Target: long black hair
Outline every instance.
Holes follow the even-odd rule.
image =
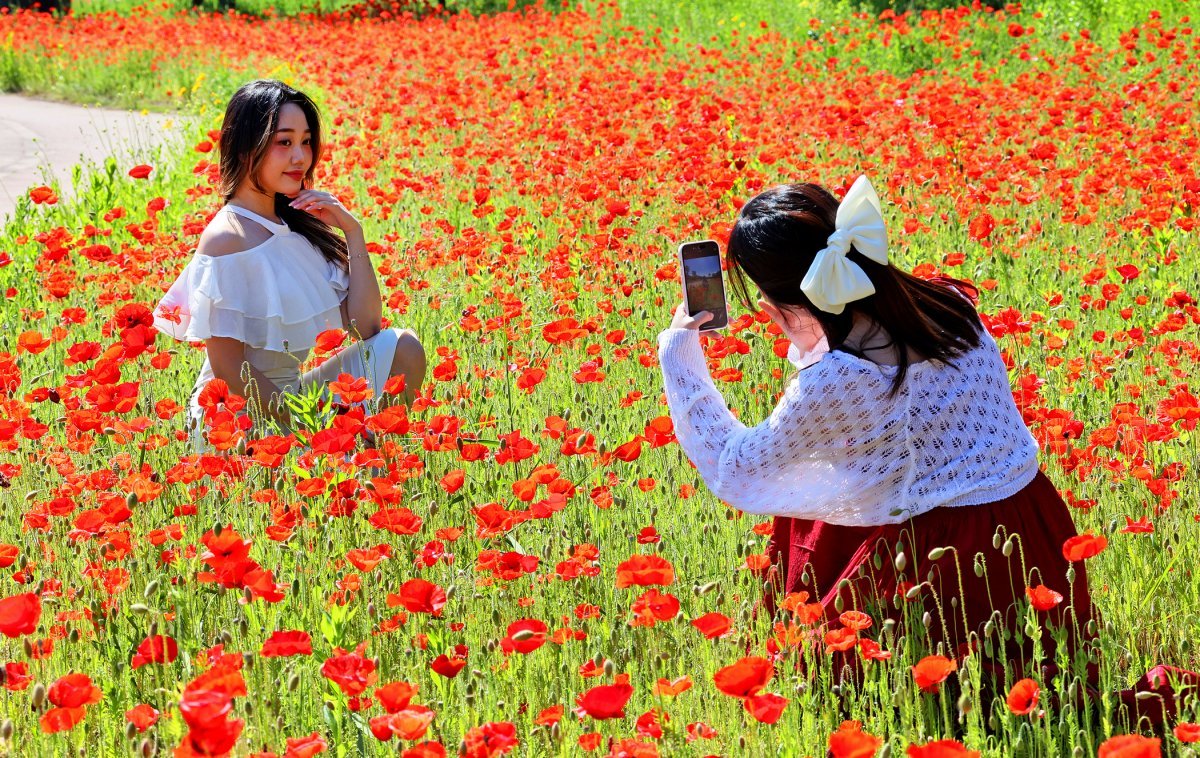
[[[260,193],[265,191],[258,181],[259,169],[270,146],[273,135],[278,126],[279,112],[285,103],[294,103],[303,111],[309,128],[313,159],[304,177],[303,186],[311,186],[316,164],[321,157],[322,137],[319,113],[315,103],[306,95],[278,80],[255,80],[240,87],[228,102],[219,138],[220,176],[218,191],[223,201],[227,204],[246,177]],[[274,200],[274,211],[288,226],[309,240],[327,259],[344,267],[348,267],[348,251],[344,239],[325,223],[308,213],[290,206],[291,197],[276,192]]]
[[[852,328],[855,313],[861,313],[886,330],[898,354],[898,369],[890,391],[893,396],[899,391],[910,365],[908,349],[953,366],[954,359],[980,344],[982,325],[972,304],[951,289],[973,296],[976,290],[968,282],[947,278],[929,282],[889,264],[879,264],[851,247],[847,258],[861,267],[874,286],[875,294],[848,303],[839,315],[817,309],[799,287],[817,254],[826,247],[834,229],[839,201],[820,185],[804,183],[773,187],[752,198],[740,210],[728,241],[727,258],[732,290],[749,310],[756,309],[747,278],[769,299],[782,307],[801,308],[814,316],[824,330],[830,349],[860,354],[844,344]]]

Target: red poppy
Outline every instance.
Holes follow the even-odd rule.
[[[655,696],[672,697],[680,694],[688,690],[693,686],[693,682],[689,676],[685,675],[672,680],[668,680],[664,678],[659,678],[653,688],[652,692]]]
[[[136,179],[145,179],[149,176],[153,169],[152,166],[144,164],[139,164],[130,169],[128,173],[129,176]]]
[[[138,732],[143,732],[158,721],[160,715],[159,711],[148,704],[142,703],[125,712],[125,717],[128,722],[134,725]]]
[[[940,685],[957,667],[956,661],[939,655],[931,655],[923,658],[911,669],[915,682],[923,692],[936,693]]]
[[[955,740],[938,740],[921,745],[909,744],[905,754],[910,758],[980,758],[980,752],[967,749],[963,744]]]
[[[830,758],[873,758],[882,743],[882,739],[863,732],[861,722],[857,721],[843,721],[835,732],[830,735],[828,743]]]
[[[673,565],[666,559],[656,555],[635,555],[620,563],[617,568],[616,588],[625,588],[636,585],[641,586],[659,585],[668,586],[674,583],[675,577]]]
[[[1038,704],[1040,691],[1038,685],[1033,679],[1025,678],[1015,683],[1007,695],[1006,702],[1011,712],[1016,715],[1026,715],[1033,711]]]
[[[527,654],[539,648],[546,642],[547,624],[537,619],[522,619],[507,625],[507,635],[500,643],[505,652],[517,652],[523,654]]]
[[[298,655],[311,655],[313,651],[311,638],[309,634],[301,630],[283,630],[273,632],[269,638],[264,642],[260,650],[260,656],[265,657],[284,657]]]
[[[769,660],[759,657],[746,657],[717,671],[714,676],[714,682],[721,692],[735,697],[744,698],[755,694],[764,688],[774,675],[774,668]]]
[[[598,720],[621,718],[625,716],[624,708],[633,694],[633,688],[630,684],[597,685],[576,698],[577,712],[580,716],[586,715]]]
[[[433,583],[420,578],[407,580],[400,588],[398,596],[401,603],[409,612],[430,614],[439,617],[447,601],[447,595],[444,589]]]
[[[454,678],[464,669],[467,664],[467,658],[456,656],[452,657],[446,654],[440,655],[430,663],[430,669],[436,673],[446,678]]]
[[[1200,742],[1200,723],[1186,722],[1179,722],[1173,729],[1174,736],[1181,742],[1188,743],[1193,743]]]
[[[399,712],[408,706],[412,698],[416,696],[419,688],[415,685],[400,681],[395,681],[375,690],[375,695],[386,712],[390,714]]]
[[[0,632],[9,638],[13,638],[34,633],[41,616],[42,606],[40,597],[33,593],[25,593],[0,600]]]
[[[1039,611],[1047,611],[1053,608],[1063,601],[1063,596],[1058,592],[1043,585],[1039,585],[1035,587],[1026,587],[1026,593],[1032,606]]]
[[[762,693],[745,698],[743,705],[746,711],[758,721],[768,724],[775,724],[778,720],[789,701],[785,698],[779,695],[771,693]]]
[[[1099,746],[1097,758],[1159,758],[1161,754],[1161,739],[1135,734],[1129,734],[1110,737]]]
[[[1064,557],[1069,561],[1081,561],[1099,554],[1107,547],[1108,539],[1102,535],[1096,535],[1088,532],[1069,538],[1064,542],[1062,550]]]
[[[516,735],[516,726],[511,722],[489,722],[468,730],[464,736],[460,751],[460,758],[490,758],[507,753],[518,745],[519,741]]]
[[[722,637],[729,633],[731,626],[731,620],[723,614],[715,612],[710,612],[690,622],[692,626],[699,630],[706,638],[711,639]]]
[[[287,738],[284,758],[310,758],[326,751],[328,747],[323,737],[317,731],[304,737]]]
[[[164,663],[168,664],[174,662],[178,656],[178,646],[176,640],[166,635],[155,635],[142,640],[131,662],[131,668],[136,669],[151,663]]]
[[[361,694],[377,680],[375,663],[362,654],[365,647],[365,642],[353,654],[339,648],[334,648],[334,654],[324,662],[321,668],[322,675],[337,685],[346,695],[353,696]]]

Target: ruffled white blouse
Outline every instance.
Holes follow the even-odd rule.
[[[340,306],[349,288],[349,271],[326,259],[308,239],[283,224],[274,222],[239,206],[227,205],[221,209],[251,219],[273,233],[270,239],[248,250],[216,257],[196,253],[159,303],[155,313],[155,328],[176,339],[196,343],[215,336],[236,338],[250,347],[280,352],[287,350],[293,352],[310,349],[321,331],[342,326]]]
[[[226,205],[219,212],[231,212],[254,221],[273,233],[268,240],[248,250],[216,257],[196,253],[164,295],[154,313],[155,328],[180,341],[201,342],[212,337],[230,337],[246,344],[244,358],[281,389],[300,389],[300,367],[322,331],[344,327],[340,307],[349,290],[349,271],[326,259],[307,238],[287,227],[238,206]],[[195,428],[202,412],[198,405],[198,392],[215,376],[207,355],[189,397],[189,413],[194,429],[194,444],[199,448],[203,439],[195,436]]]

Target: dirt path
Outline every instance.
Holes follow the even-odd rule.
[[[59,180],[63,197],[69,197],[72,166],[84,161],[92,161],[99,167],[109,155],[116,157],[122,172],[139,163],[151,161],[154,146],[182,137],[180,116],[154,113],[143,115],[137,112],[87,107],[43,100],[13,94],[0,94],[0,227],[8,222],[16,205],[16,200],[32,187],[47,184],[51,178]]]

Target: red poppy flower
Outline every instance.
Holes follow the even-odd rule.
[[[659,678],[653,688],[652,692],[655,696],[672,697],[680,694],[688,690],[693,686],[693,682],[689,676],[685,675],[672,680],[668,680],[664,678]]]
[[[635,555],[619,564],[617,568],[616,588],[626,588],[632,586],[648,586],[653,585],[668,586],[674,583],[675,577],[673,565],[666,559],[656,555]]]
[[[390,714],[399,712],[407,707],[418,692],[418,686],[402,681],[395,681],[375,690],[375,695],[386,712]]]
[[[1063,596],[1058,592],[1043,585],[1039,585],[1035,587],[1026,587],[1026,593],[1032,606],[1039,611],[1048,611],[1063,601]]]
[[[747,697],[743,702],[744,709],[758,721],[768,724],[775,724],[778,720],[789,701],[785,698],[779,695],[771,693],[764,693]]]
[[[706,638],[711,639],[719,638],[728,634],[731,628],[731,620],[726,616],[720,613],[714,612],[710,612],[690,622],[692,626],[699,630]]]
[[[1088,532],[1069,538],[1064,542],[1062,550],[1064,557],[1069,561],[1081,561],[1099,554],[1107,547],[1108,539],[1102,535],[1095,535]]]
[[[151,663],[164,663],[168,664],[174,662],[178,656],[178,646],[176,640],[166,635],[154,635],[145,639],[140,644],[131,662],[131,668],[136,669]]]
[[[769,660],[759,657],[746,657],[717,671],[714,675],[714,682],[721,692],[735,697],[744,698],[755,694],[764,688],[774,675],[774,668]]]
[[[940,740],[920,745],[912,744],[907,747],[906,754],[909,758],[980,758],[980,752],[967,749],[963,744],[955,740]]]
[[[940,683],[944,681],[957,667],[957,662],[940,655],[931,655],[923,658],[912,668],[912,674],[916,683],[923,692],[934,693],[938,691]]]
[[[134,725],[139,733],[144,731],[155,724],[160,716],[160,712],[148,704],[142,703],[125,712],[125,717],[128,722]]]
[[[843,721],[835,732],[830,735],[828,743],[830,758],[873,758],[882,743],[882,739],[863,732],[861,722],[857,721]]]
[[[286,750],[283,758],[310,758],[326,751],[328,747],[323,737],[317,732],[313,732],[312,734],[304,737],[286,738]]]
[[[42,606],[40,597],[33,593],[25,593],[0,600],[0,632],[10,638],[31,634],[35,631],[41,616]]]
[[[301,630],[283,630],[273,632],[271,636],[264,642],[260,650],[260,656],[265,657],[284,657],[298,655],[311,655],[313,651],[310,634]]]
[[[153,167],[145,164],[139,164],[130,169],[128,173],[129,176],[136,179],[145,179],[149,176],[153,169]]]
[[[1015,683],[1008,693],[1006,701],[1010,711],[1016,715],[1025,715],[1033,711],[1038,704],[1040,691],[1038,685],[1033,679],[1025,678]]]
[[[1098,758],[1161,758],[1161,739],[1135,734],[1129,734],[1110,737],[1098,747]]]
[[[1180,722],[1173,729],[1174,736],[1181,742],[1188,743],[1193,743],[1200,742],[1200,724],[1191,722]]]
[[[425,613],[440,617],[441,612],[447,601],[447,595],[444,589],[433,583],[420,578],[415,578],[407,581],[401,586],[398,595],[401,603],[409,611],[415,613]]]
[[[509,752],[520,743],[516,735],[516,726],[511,722],[489,722],[469,730],[464,735],[462,745],[460,749],[460,758],[492,758]]]
[[[625,717],[624,708],[633,694],[633,688],[630,684],[597,685],[576,698],[577,712],[580,716],[587,715],[599,720]]]
[[[507,625],[507,635],[500,643],[505,652],[517,652],[523,654],[527,654],[539,648],[546,642],[547,624],[537,619],[522,619]]]
[[[363,655],[365,644],[351,654],[339,648],[335,648],[334,654],[323,663],[321,670],[322,675],[333,682],[347,695],[354,696],[361,694],[377,680],[374,662]]]

